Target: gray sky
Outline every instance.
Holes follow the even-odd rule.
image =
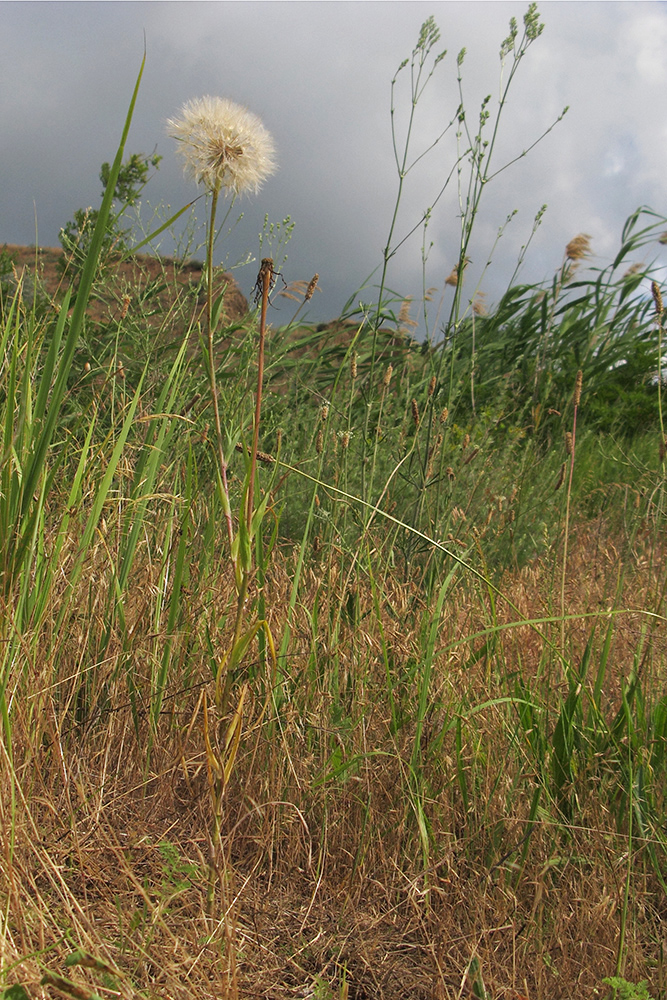
[[[381,259],[395,203],[397,183],[390,128],[390,83],[400,62],[412,53],[423,21],[432,14],[442,33],[435,51],[448,50],[416,111],[415,155],[444,128],[457,109],[456,56],[466,46],[463,76],[469,120],[476,122],[481,98],[491,93],[493,111],[499,90],[499,49],[513,15],[522,29],[525,2],[421,2],[175,2],[0,2],[0,243],[35,243],[58,245],[58,231],[77,208],[100,204],[99,164],[114,157],[146,39],[148,59],[126,152],[160,152],[165,159],[143,195],[142,216],[148,226],[152,209],[169,204],[174,212],[197,193],[184,176],[163,124],[188,100],[206,94],[229,97],[258,114],[274,137],[280,168],[257,196],[237,201],[230,219],[244,218],[219,245],[218,259],[229,263],[265,255],[257,240],[266,212],[274,224],[290,216],[295,226],[283,272],[288,281],[320,274],[322,293],[312,301],[311,320],[332,319]],[[580,231],[592,235],[597,264],[605,264],[616,252],[624,219],[642,203],[667,215],[667,4],[662,2],[572,2],[540,2],[544,30],[519,68],[501,128],[496,167],[528,147],[569,104],[571,110],[534,151],[495,179],[484,194],[465,287],[471,295],[505,217],[518,210],[496,249],[482,286],[490,303],[501,295],[541,204],[549,206],[520,276],[527,281],[549,277],[560,264],[565,244]],[[448,137],[407,177],[396,232],[401,239],[433,201],[453,163],[454,148]],[[440,289],[456,260],[459,220],[454,184],[436,206],[427,237],[434,243],[428,262],[426,284]],[[401,294],[421,295],[421,233],[418,229],[392,261],[389,284]],[[396,94],[396,123],[401,133],[409,110],[408,72],[402,72]],[[258,265],[252,263],[234,272],[246,296],[254,284]],[[292,305],[278,302],[274,322],[288,321]],[[203,225],[204,200],[196,212]]]

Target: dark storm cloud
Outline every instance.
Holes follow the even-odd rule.
[[[142,215],[148,225],[152,207],[170,204],[174,211],[196,194],[183,176],[163,124],[186,100],[209,93],[234,99],[259,115],[276,140],[280,170],[257,197],[236,203],[245,216],[219,250],[229,264],[260,251],[257,238],[266,212],[274,223],[289,215],[296,224],[285,272],[289,280],[320,273],[324,294],[314,300],[316,319],[330,318],[380,260],[392,214],[397,183],[390,133],[390,82],[400,61],[411,53],[423,20],[433,14],[442,32],[439,47],[449,50],[420,106],[415,151],[437,134],[457,109],[456,54],[465,44],[464,81],[470,116],[486,93],[498,97],[499,48],[512,15],[521,23],[526,3],[406,3],[0,3],[0,135],[0,242],[33,243],[36,213],[39,242],[57,246],[58,230],[77,208],[100,202],[99,164],[113,158],[147,35],[147,62],[127,152],[158,150],[165,158],[145,194]],[[527,261],[525,278],[543,278],[558,266],[565,243],[578,232],[590,233],[601,263],[615,252],[624,218],[643,202],[663,212],[667,209],[664,175],[667,129],[663,109],[666,83],[667,9],[660,3],[571,3],[540,4],[546,28],[520,67],[501,131],[498,165],[527,148],[570,104],[569,114],[531,154],[497,177],[485,194],[470,272],[471,289],[508,213],[519,210],[500,241],[484,283],[490,300],[500,294],[541,204],[550,205]],[[397,230],[400,239],[433,201],[452,163],[453,145],[446,139],[407,179]],[[427,233],[432,248],[426,284],[441,287],[456,258],[458,208],[454,190],[442,197]],[[392,262],[390,285],[418,296],[421,286],[420,233],[415,233]],[[404,129],[409,99],[404,86],[397,91],[397,124]],[[246,293],[254,282],[252,265],[236,273]]]

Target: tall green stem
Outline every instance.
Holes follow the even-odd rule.
[[[219,192],[215,188],[212,193],[211,211],[207,244],[207,343],[209,375],[214,416],[217,455],[222,484],[222,499],[229,543],[231,548],[234,538],[233,526],[228,487],[227,472],[228,466],[224,452],[222,430],[218,399],[214,350],[214,337],[215,327],[213,311],[213,250],[215,234],[215,221]]]

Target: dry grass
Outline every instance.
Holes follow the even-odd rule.
[[[96,580],[98,605],[71,620],[61,648],[59,676],[48,678],[48,664],[30,662],[31,692],[13,707],[13,763],[5,757],[2,774],[2,869],[7,891],[1,944],[3,965],[36,997],[50,992],[39,983],[47,970],[108,996],[231,997],[349,996],[355,998],[450,998],[474,995],[470,961],[476,956],[489,997],[592,998],[616,965],[628,838],[598,796],[581,791],[582,809],[567,834],[546,803],[530,824],[530,761],[519,746],[504,697],[515,672],[532,685],[543,671],[544,643],[527,626],[500,632],[494,654],[469,662],[475,641],[456,642],[488,628],[488,613],[473,590],[462,581],[443,618],[432,682],[432,705],[422,735],[422,781],[417,787],[410,776],[421,624],[425,610],[418,587],[386,579],[381,621],[395,676],[394,697],[402,702],[403,724],[392,727],[379,626],[361,574],[358,579],[359,618],[329,633],[341,578],[334,564],[311,567],[302,609],[320,605],[318,633],[304,609],[297,614],[286,701],[277,717],[258,696],[246,715],[241,751],[223,802],[222,845],[225,862],[212,915],[206,908],[211,803],[202,734],[201,693],[209,682],[201,623],[219,619],[232,586],[223,576],[210,581],[213,608],[193,608],[189,656],[202,670],[173,680],[156,734],[151,734],[145,705],[140,706],[136,730],[121,664],[128,652],[117,636],[93,673],[87,654],[103,627],[104,583],[93,558],[81,594]],[[632,923],[625,967],[627,979],[661,981],[664,898],[639,839],[633,842]],[[569,607],[577,616],[606,605],[621,557],[600,523],[583,527],[572,550]],[[549,614],[551,565],[539,562],[503,581],[503,590],[528,618]],[[138,601],[127,610],[132,675],[138,690],[149,691],[156,636]],[[640,623],[630,615],[619,619],[606,698],[615,710]],[[638,608],[655,585],[655,551],[649,564],[640,546],[626,567],[621,606]],[[275,558],[267,593],[272,629],[279,637],[293,569],[292,555]],[[76,946],[122,972],[102,989],[100,972],[62,964]],[[409,797],[420,794],[431,832],[427,869]],[[579,620],[568,633],[574,652],[582,651],[590,630]],[[146,564],[134,592],[146,594],[159,585]],[[664,663],[664,640],[656,633],[653,663]],[[25,689],[17,663],[14,690]],[[25,636],[25,651],[41,648]]]

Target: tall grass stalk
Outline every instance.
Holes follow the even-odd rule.
[[[561,632],[561,649],[564,656],[565,650],[565,593],[567,574],[567,561],[570,523],[570,510],[572,494],[572,483],[574,472],[576,445],[576,432],[577,416],[581,398],[583,378],[581,368],[577,373],[573,396],[573,412],[572,431],[566,435],[569,463],[565,510],[565,518],[561,577],[560,598]]]

